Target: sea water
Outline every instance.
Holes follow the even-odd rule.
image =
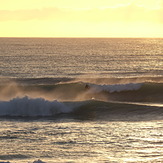
[[[163,39],[137,38],[128,39],[124,38],[0,38],[0,162],[21,163],[33,163],[74,162],[159,162],[163,162],[163,52]]]

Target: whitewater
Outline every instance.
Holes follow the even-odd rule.
[[[19,163],[27,163],[80,162],[163,162],[163,53],[163,39],[149,39],[137,38],[133,39],[117,38],[101,38],[97,39],[85,38],[45,38],[0,38],[0,150],[0,162]]]

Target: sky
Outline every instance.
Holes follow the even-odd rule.
[[[163,0],[0,0],[0,37],[154,37],[163,38]]]

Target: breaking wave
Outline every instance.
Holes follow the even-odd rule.
[[[163,115],[163,107],[159,106],[152,106],[145,104],[123,103],[107,102],[94,100],[82,101],[67,102],[49,101],[42,98],[37,98],[33,99],[26,96],[27,97],[19,98],[15,98],[8,101],[1,101],[0,104],[0,117],[55,117],[60,114],[72,115],[72,116],[85,118],[92,117],[90,118],[95,118],[112,116],[125,117],[123,116],[150,115],[159,116],[159,117]]]
[[[66,113],[71,112],[71,109],[62,103],[55,100],[56,101],[50,101],[40,98],[33,99],[26,96],[27,97],[19,98],[15,98],[9,101],[1,101],[0,104],[0,116],[52,116],[56,114],[62,113]]]
[[[145,81],[141,82],[117,83],[108,83],[96,82],[81,80],[62,80],[56,79],[52,80],[38,79],[26,80],[28,79],[24,79],[16,82],[4,82],[0,84],[0,117],[6,116],[35,117],[55,116],[59,114],[68,114],[80,116],[84,117],[87,115],[105,116],[105,113],[110,115],[127,115],[131,114],[135,115],[148,113],[152,114],[162,115],[163,95],[163,82],[150,82]]]
[[[21,97],[28,96],[34,98],[43,98],[48,100],[69,101],[82,101],[94,99],[98,100],[109,101],[133,102],[157,102],[163,103],[163,83],[151,82],[146,82],[120,83],[102,83],[98,82],[94,83],[89,81],[88,82],[84,81],[57,81],[50,81],[45,83],[43,79],[38,81],[33,79],[33,81],[26,80],[22,82],[16,82],[4,83],[0,85],[0,100],[8,100],[12,99],[16,97]]]

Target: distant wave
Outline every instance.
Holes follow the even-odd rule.
[[[0,100],[8,100],[12,99],[16,97],[21,97],[28,96],[34,98],[41,98],[51,100],[55,99],[59,101],[82,101],[94,99],[99,100],[108,101],[131,102],[144,102],[163,103],[163,82],[155,82],[151,81],[145,82],[137,82],[138,79],[135,79],[135,82],[130,82],[134,80],[130,78],[129,83],[108,83],[110,84],[104,83],[97,78],[96,82],[91,79],[85,81],[85,79],[80,80],[70,79],[62,79],[56,78],[58,79],[23,79],[12,82],[3,82],[0,86]],[[114,81],[120,80],[120,79],[114,79]]]

